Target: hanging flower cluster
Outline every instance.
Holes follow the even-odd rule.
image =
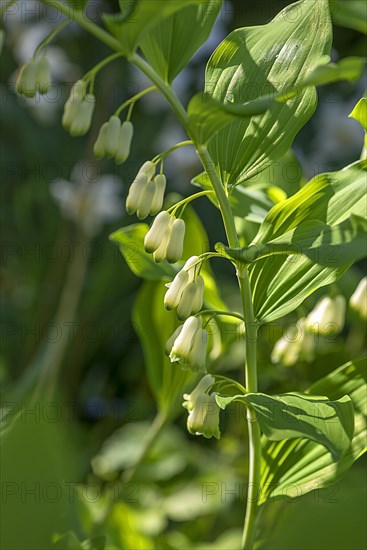
[[[95,107],[96,100],[94,95],[90,93],[86,93],[88,83],[82,80],[77,80],[72,88],[68,99],[65,104],[62,120],[62,124],[65,130],[69,132],[71,136],[83,136],[89,131]]]
[[[43,56],[39,59],[32,59],[27,63],[21,67],[16,83],[16,92],[29,98],[35,97],[36,93],[44,94],[46,93],[51,82],[50,66],[46,56]]]
[[[161,210],[163,203],[166,184],[166,178],[162,173],[154,177],[156,168],[155,164],[150,161],[148,161],[143,164],[130,187],[126,203],[126,209],[129,215],[136,213],[139,219],[144,219],[149,215],[155,215]]]
[[[183,407],[187,409],[189,413],[187,421],[187,427],[189,432],[194,435],[201,435],[207,438],[215,437],[216,439],[220,439],[219,416],[220,410],[215,398],[216,393],[207,394],[208,390],[212,387],[215,381],[212,375],[206,374],[200,381],[194,390],[189,394],[184,394],[184,400]]]
[[[181,271],[175,277],[171,283],[167,285],[168,289],[165,295],[164,304],[167,310],[176,309],[177,316],[180,320],[184,320],[191,315],[197,313],[202,309],[204,296],[204,278],[200,275],[196,275],[195,267],[199,260],[199,256],[194,256],[188,259]]]
[[[166,345],[166,349],[172,362],[179,362],[182,368],[191,370],[194,372],[198,371],[206,373],[206,360],[208,336],[207,331],[203,328],[201,317],[191,316],[172,334]]]
[[[166,211],[162,211],[155,218],[151,227],[145,237],[144,244],[146,252],[153,253],[153,258],[158,263],[166,259],[170,263],[175,263],[182,257],[185,232],[185,224],[183,220],[177,218]]]
[[[101,126],[98,136],[94,146],[94,153],[98,160],[106,156],[115,160],[116,164],[121,164],[127,159],[130,153],[131,142],[133,137],[133,124],[129,121],[124,121],[123,124],[118,116],[112,115],[110,119]]]

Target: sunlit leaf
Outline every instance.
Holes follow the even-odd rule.
[[[346,394],[351,398],[354,407],[355,421],[354,434],[350,450],[335,462],[325,447],[309,440],[298,440],[273,443],[263,436],[262,488],[260,504],[276,498],[287,498],[298,497],[310,491],[323,488],[336,483],[345,473],[359,456],[365,452],[367,439],[367,386],[366,357],[345,364],[311,386],[307,393],[311,395],[326,395],[331,400],[337,400]]]
[[[236,260],[246,263],[253,262],[266,257],[282,254],[302,255],[306,256],[314,263],[329,267],[341,267],[359,260],[367,256],[367,220],[358,216],[351,215],[350,219],[345,220],[340,224],[333,226],[327,225],[317,220],[303,222],[296,227],[280,236],[265,243],[260,243],[239,249],[233,249],[223,246],[227,255]]]
[[[325,397],[315,397],[298,393],[292,393],[272,396],[261,393],[247,393],[249,394],[229,397],[216,396],[218,405],[224,409],[233,401],[240,401],[254,409],[262,432],[267,436],[269,440],[276,441],[301,437],[313,440],[325,446],[332,452],[334,460],[342,455],[349,449],[354,429],[354,418],[352,402],[347,395],[336,401],[330,401]]]
[[[314,69],[329,57],[331,45],[331,30],[329,8],[327,0],[305,0],[289,6],[279,13],[275,19],[267,25],[236,29],[220,44],[208,62],[206,73],[205,91],[215,100],[227,104],[229,108],[263,97],[283,92],[303,81]],[[260,172],[273,161],[283,156],[290,147],[296,135],[314,112],[316,105],[316,91],[310,87],[303,93],[285,104],[274,102],[264,114],[235,121],[217,133],[209,143],[209,149],[224,184],[234,185]]]
[[[317,220],[332,227],[345,223],[353,215],[367,218],[367,202],[365,198],[367,188],[366,163],[360,162],[338,172],[322,174],[313,179],[297,193],[285,201],[278,203],[272,208],[261,226],[253,244],[257,245],[279,237],[303,223],[313,220]],[[341,266],[343,256],[334,253],[331,246],[328,253],[334,255],[323,259],[330,265],[334,259],[335,263],[333,267],[313,263],[309,258],[297,255],[283,255],[261,259],[249,268],[253,292],[255,314],[258,320],[263,323],[273,321],[296,309],[307,297],[319,288],[335,281],[348,269],[349,265]]]

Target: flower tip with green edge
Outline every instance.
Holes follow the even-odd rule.
[[[199,259],[197,255],[187,261],[182,269],[175,277],[169,286],[164,299],[164,304],[167,310],[176,309],[177,315],[180,320],[184,320],[191,315],[197,313],[202,309],[204,298],[204,278],[200,275],[195,275],[195,269],[191,269],[192,265],[197,263]]]
[[[187,430],[193,435],[201,435],[207,438],[215,437],[217,440],[221,437],[219,425],[220,409],[216,401],[216,392],[209,394],[208,392],[214,384],[215,381],[213,375],[207,374],[200,381],[191,394],[183,394],[184,401],[182,406],[187,409],[189,413],[187,421]]]
[[[357,286],[349,301],[349,307],[353,310],[358,313],[361,318],[366,319],[367,317],[367,277],[363,277]]]
[[[184,323],[177,337],[173,341],[173,336],[169,339],[169,343],[173,342],[171,351],[169,355],[171,362],[178,362],[183,369],[195,372],[199,371],[206,374],[206,359],[208,336],[207,331],[202,328],[202,321],[201,317],[190,316]]]

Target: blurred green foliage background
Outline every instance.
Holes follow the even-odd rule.
[[[165,430],[131,484],[113,489],[111,516],[102,522],[106,488],[132,463],[156,408],[145,370],[143,353],[131,319],[141,282],[130,270],[108,235],[114,230],[131,223],[124,211],[124,199],[131,181],[142,162],[185,137],[168,106],[155,94],[141,101],[134,111],[135,136],[130,160],[118,168],[110,161],[96,162],[91,150],[100,126],[120,104],[144,86],[145,80],[122,59],[107,65],[96,82],[97,107],[91,131],[85,138],[72,138],[60,127],[62,109],[72,83],[110,52],[74,24],[66,29],[49,49],[55,79],[54,94],[43,100],[24,100],[14,93],[15,72],[52,24],[40,19],[35,2],[18,2],[19,12],[4,17],[5,44],[1,57],[1,104],[2,330],[0,365],[3,411],[1,544],[4,550],[49,549],[55,536],[70,532],[58,543],[60,548],[79,548],[79,541],[95,538],[83,548],[103,548],[102,534],[108,536],[106,548],[236,548],[244,509],[244,479],[247,451],[238,417],[225,415],[220,442],[202,441],[186,434],[185,417],[178,406],[176,422]],[[343,481],[328,489],[313,492],[294,501],[276,502],[266,507],[261,519],[260,549],[363,549],[367,542],[363,518],[366,512],[366,478],[361,459]],[[306,179],[322,171],[338,169],[359,158],[364,133],[348,115],[363,93],[363,82],[356,85],[340,83],[322,88],[317,113],[296,139],[294,150]],[[283,328],[280,323],[272,333],[263,330],[259,346],[260,388],[271,393],[301,389],[364,351],[365,337],[353,338],[362,329],[351,316],[339,338],[319,346],[313,363],[299,362],[294,368],[270,364],[270,353]],[[205,64],[213,48],[235,27],[267,23],[289,1],[226,1],[207,46],[203,47],[173,84],[185,103],[202,84]],[[92,209],[86,213],[81,204],[76,216],[61,206],[54,187],[57,180],[71,181],[75,188],[83,186],[74,168],[82,161],[96,183],[107,174],[112,196],[97,195],[95,199],[113,209],[113,217]],[[191,192],[190,180],[201,170],[193,152],[175,152],[166,164],[170,191],[186,195]],[[366,38],[355,29],[341,24],[337,2],[332,3],[335,16],[334,59],[365,54]],[[218,212],[204,200],[196,206],[213,244],[223,238]],[[223,299],[238,309],[237,297],[230,270],[221,263],[215,269]],[[240,344],[230,347],[216,368],[235,374],[240,368]],[[357,265],[337,284],[348,299],[367,265]],[[293,194],[299,186],[292,175],[287,181],[271,181]],[[93,2],[97,11],[115,11],[118,2]],[[91,215],[93,230],[86,233],[80,217]],[[320,293],[306,301],[305,310],[311,309]]]

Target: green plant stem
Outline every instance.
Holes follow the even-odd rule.
[[[117,108],[114,114],[115,116],[119,116],[122,111],[127,107],[130,105],[130,109],[134,104],[135,102],[145,95],[157,89],[156,86],[152,86],[147,88],[136,94],[132,97],[123,103],[121,106]]]
[[[42,49],[46,47],[53,38],[63,30],[70,22],[68,19],[63,21],[58,25],[55,28],[37,47],[33,55],[33,57],[35,60],[40,53]]]
[[[96,74],[104,67],[111,62],[116,59],[120,57],[123,57],[121,53],[117,52],[105,58],[96,65],[83,76],[82,79],[88,81],[86,80],[94,79]]]
[[[257,511],[257,495],[259,488],[261,452],[260,431],[254,413],[248,411],[249,458],[249,483],[242,549],[252,549],[255,536],[255,527]],[[250,283],[247,269],[236,262],[238,280],[243,304],[246,332],[246,351],[245,376],[248,392],[257,392],[256,341],[256,327],[253,309]],[[205,145],[196,144],[198,155],[216,193],[229,245],[232,248],[239,248],[239,242],[229,200],[210,155]],[[187,112],[173,90],[142,57],[135,53],[127,59],[141,70],[163,94],[174,111],[190,139],[195,143],[195,137],[190,128]],[[82,12],[75,11],[55,0],[42,0],[47,4],[54,7],[72,19],[76,21],[98,39],[112,49],[118,52],[122,51],[120,43],[107,32],[88,20]]]
[[[188,204],[192,201],[204,196],[206,196],[213,193],[213,191],[209,190],[205,190],[207,191],[204,191],[193,194],[177,203],[173,206],[168,209],[167,208],[167,212],[171,212],[174,215],[178,208],[179,208],[184,205],[186,206]]]

